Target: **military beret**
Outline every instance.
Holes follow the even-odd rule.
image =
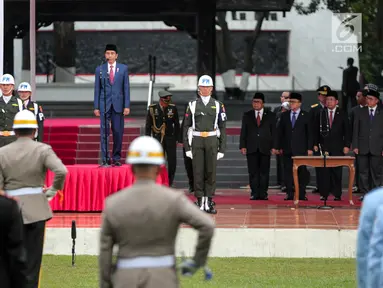
[[[334,97],[337,101],[338,99],[338,93],[336,91],[332,90],[328,91],[328,92],[326,96],[327,97]]]
[[[158,94],[160,98],[163,97],[172,96],[171,92],[164,90],[162,90],[158,92]]]
[[[118,53],[117,48],[118,47],[114,44],[107,44],[105,48],[105,52],[109,50],[114,51],[117,53]]]
[[[259,99],[263,101],[264,102],[265,101],[264,97],[265,98],[263,93],[257,92],[256,92],[253,97],[253,101],[255,99]]]
[[[292,99],[296,99],[300,101],[302,101],[302,95],[300,93],[292,92],[290,95],[290,100]]]
[[[326,95],[327,95],[328,91],[331,91],[331,88],[329,86],[325,85],[321,86],[315,91],[319,92],[319,94]]]

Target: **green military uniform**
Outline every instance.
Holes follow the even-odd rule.
[[[26,109],[30,111],[35,114],[38,124],[38,129],[37,134],[34,140],[39,142],[43,142],[44,123],[45,117],[43,111],[42,106],[39,106],[37,102],[33,101],[32,101],[28,99],[23,102],[23,109]]]
[[[6,146],[6,145],[15,141],[16,137],[12,127],[13,125],[13,121],[15,116],[18,112],[23,110],[22,102],[18,97],[12,96],[7,104],[2,96],[0,99],[0,147]]]
[[[180,125],[178,112],[176,106],[170,103],[166,106],[162,106],[158,103],[149,106],[146,120],[145,133],[147,136],[151,136],[158,140],[162,145],[165,152],[168,166],[168,172],[169,186],[173,185],[176,170],[177,162],[176,151],[177,153],[177,141],[181,143]],[[171,92],[165,91],[160,91],[159,94],[160,98],[165,97],[172,96]]]
[[[325,107],[321,103],[317,103],[313,105],[311,105],[311,109],[309,110],[310,120],[313,126],[312,130],[316,133],[315,128],[316,130],[315,124],[313,123],[317,123],[319,115]],[[323,179],[323,169],[325,168],[320,168],[316,167],[315,169],[316,179],[316,186],[317,188],[313,191],[315,192],[319,192],[321,185],[325,179]],[[320,87],[316,90],[319,94],[323,95],[327,95],[327,93],[332,90],[329,86],[325,85]],[[313,151],[313,155],[316,156],[320,156],[321,154],[320,150],[316,151]],[[313,140],[316,141],[316,139]]]
[[[225,153],[226,145],[226,121],[227,119],[224,105],[220,102],[211,97],[206,106],[201,98],[190,102],[185,115],[183,131],[184,142],[184,146],[186,153],[191,150],[192,154],[195,196],[197,197],[197,204],[201,209],[211,213],[216,213],[213,207],[213,203],[212,198],[216,188],[216,175],[217,153]],[[205,200],[205,207],[203,208]]]

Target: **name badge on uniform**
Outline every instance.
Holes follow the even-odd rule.
[[[28,109],[32,111],[36,110],[32,107],[30,108]]]
[[[12,104],[12,106],[17,106],[18,107],[20,105],[16,104]]]
[[[154,115],[157,116],[158,116],[158,109],[156,108],[154,112]]]
[[[172,110],[169,110],[168,113],[168,118],[173,118],[174,114]]]

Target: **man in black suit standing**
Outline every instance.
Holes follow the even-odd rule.
[[[357,80],[358,68],[354,66],[353,67],[354,59],[352,58],[348,58],[347,61],[347,68],[343,70],[342,93],[342,110],[346,112],[350,110],[348,110],[348,104],[350,100],[351,102],[351,108],[357,105],[355,96],[357,92],[360,87],[358,82]]]
[[[276,154],[276,121],[275,114],[270,111],[265,111],[264,106],[264,93],[255,93],[252,102],[253,109],[243,114],[240,141],[240,147],[241,153],[247,157],[247,162],[251,192],[250,200],[268,200],[268,191],[270,167],[270,160],[271,154]]]
[[[326,107],[320,113],[315,125],[314,134],[314,150],[330,156],[343,156],[349,152],[350,144],[350,128],[347,114],[337,107],[338,101],[338,95],[336,91],[329,91],[326,96]],[[334,195],[334,201],[341,201],[342,187],[342,167],[334,167],[332,168],[324,168],[321,172],[323,179],[318,185],[322,200],[327,200],[329,193]]]
[[[360,192],[365,194],[372,189],[381,186],[382,163],[383,143],[383,112],[379,106],[379,93],[376,86],[369,84],[363,92],[366,97],[367,103],[367,107],[361,109],[357,114],[354,121],[352,146],[355,154],[358,155],[359,169],[360,180],[359,178]],[[360,199],[363,200],[363,195]]]
[[[353,135],[353,130],[354,120],[356,116],[360,111],[361,110],[367,106],[366,97],[366,95],[363,95],[363,89],[359,89],[356,95],[357,104],[359,105],[353,107],[350,112],[349,116],[350,130],[350,135],[351,133],[350,139],[352,139]],[[359,187],[359,170],[358,155],[355,154],[355,175],[357,175],[355,178],[355,183],[354,190],[357,194],[358,193],[360,192]]]
[[[2,196],[0,190],[0,283],[2,288],[22,288],[27,287],[27,279],[24,272],[26,269],[26,253],[23,244],[23,223],[19,206],[15,200]]]
[[[311,156],[313,153],[313,146],[312,125],[309,114],[305,111],[301,110],[302,98],[301,94],[292,92],[290,95],[290,111],[282,113],[280,123],[278,130],[278,148],[283,156],[285,182],[287,191],[287,195],[285,200],[293,200],[293,175],[292,171],[293,165],[293,156]],[[306,187],[309,182],[309,173],[306,166],[300,166],[298,170],[299,186],[299,200],[307,200],[306,193]]]

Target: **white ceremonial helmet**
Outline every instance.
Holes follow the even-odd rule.
[[[129,147],[127,156],[126,161],[127,164],[144,164],[159,165],[163,165],[165,162],[164,154],[162,146],[159,141],[151,137],[147,136],[140,136],[132,141]]]
[[[23,82],[19,84],[18,89],[17,91],[22,92],[32,92],[32,90],[31,85],[27,82]]]
[[[210,87],[214,86],[213,83],[213,82],[212,78],[208,75],[203,75],[199,78],[198,82],[198,86],[206,87]]]
[[[36,118],[36,116],[31,112],[27,110],[22,110],[16,114],[13,123],[13,129],[36,129],[38,128],[38,124]]]
[[[15,81],[13,76],[10,74],[5,74],[1,76],[0,80],[0,84],[6,84],[4,85],[8,84],[15,85]]]

